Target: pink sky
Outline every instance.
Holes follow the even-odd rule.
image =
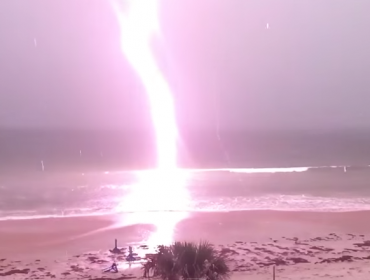
[[[180,124],[201,127],[214,127],[217,113],[217,104],[221,104],[219,112],[222,127],[296,128],[325,127],[370,126],[370,114],[368,109],[370,80],[367,76],[370,65],[370,20],[367,13],[370,7],[370,2],[365,0],[352,1],[342,0],[279,1],[221,0],[162,0],[161,24],[165,40],[156,47],[156,54],[174,92]],[[2,42],[0,49],[0,126],[83,127],[115,127],[146,126],[150,125],[147,101],[139,80],[121,52],[119,27],[109,1],[91,0],[86,1],[42,0],[25,1],[1,0],[0,5],[0,34]]]

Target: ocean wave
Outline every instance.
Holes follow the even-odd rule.
[[[177,168],[181,171],[193,173],[214,172],[222,172],[245,173],[287,173],[291,172],[324,171],[343,171],[345,172],[359,170],[366,170],[370,171],[370,165],[315,165],[311,166],[297,166],[275,167],[266,167],[246,168],[242,167],[228,168]],[[133,174],[149,172],[155,172],[157,169],[143,169],[141,170],[132,170],[110,171],[104,171],[103,174],[105,175],[120,174]]]
[[[230,172],[241,173],[277,173],[300,172],[324,172],[337,171],[341,172],[360,171],[370,171],[370,165],[329,165],[325,166],[316,166],[294,167],[289,167],[267,168],[240,168],[222,169]]]
[[[265,210],[302,211],[335,212],[370,210],[370,198],[366,184],[366,178],[360,177],[355,172],[353,176],[337,176],[335,172],[345,172],[364,171],[365,177],[370,169],[368,165],[338,166],[326,166],[270,168],[182,169],[186,172],[193,172],[186,190],[189,194],[188,201],[178,208],[177,203],[149,203],[151,205],[137,205],[146,203],[140,199],[149,196],[149,201],[153,202],[149,194],[158,195],[150,185],[138,190],[143,192],[134,199],[130,198],[130,193],[135,190],[135,184],[131,185],[127,182],[135,181],[135,176],[113,176],[109,171],[102,176],[95,176],[83,175],[85,181],[78,181],[74,176],[67,182],[65,187],[53,187],[41,180],[31,184],[26,179],[27,188],[22,186],[1,184],[0,189],[0,220],[19,219],[32,219],[58,217],[90,216],[111,214],[169,212],[219,212]],[[262,182],[249,177],[249,173],[278,173],[281,172],[293,172],[299,175],[267,176],[262,175]],[[300,181],[301,173],[309,174],[309,172],[328,172],[329,176],[322,181],[321,175],[309,175],[310,179],[303,175]],[[235,175],[230,173],[247,173],[245,182],[243,175]],[[155,170],[142,170],[133,172],[155,172]],[[168,193],[162,188],[162,196],[167,197]],[[39,210],[27,210],[39,206]],[[325,193],[331,197],[319,196]],[[23,206],[25,211],[17,208]],[[224,176],[226,172],[232,176]],[[177,196],[176,192],[172,194]]]
[[[138,208],[132,209],[128,208],[116,207],[72,209],[64,209],[49,211],[45,210],[41,211],[4,211],[0,212],[0,220],[11,220],[34,219],[51,218],[74,217],[113,215],[119,215],[139,213],[153,213],[176,212],[221,212],[244,211],[270,210],[279,211],[294,211],[317,212],[346,212],[370,210],[370,198],[344,198],[318,197],[302,195],[271,195],[267,196],[245,197],[223,198],[215,200],[200,200],[191,202],[183,208],[163,209],[165,208]]]
[[[233,173],[246,173],[250,174],[261,173],[291,173],[314,172],[339,172],[362,171],[370,171],[370,165],[320,165],[316,166],[306,166],[284,167],[268,167],[248,168],[244,168],[240,167],[236,168],[201,168],[197,169],[187,168],[179,168],[178,170],[185,172],[196,174],[203,173],[226,173],[224,172]],[[110,174],[128,174],[130,173],[137,174],[149,172],[155,172],[155,169],[149,169],[147,170],[138,170],[109,172],[109,171],[104,172],[105,175]]]

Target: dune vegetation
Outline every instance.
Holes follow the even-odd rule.
[[[226,258],[219,253],[213,246],[213,245],[206,241],[199,242],[201,243],[185,242],[175,242],[168,246],[158,246],[158,253],[154,255],[147,262],[143,264],[144,277],[158,277],[164,280],[202,279],[217,280],[223,280],[229,278],[230,274],[230,270],[227,264]]]

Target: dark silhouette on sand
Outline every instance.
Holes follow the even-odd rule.
[[[123,249],[119,249],[117,245],[117,239],[115,239],[115,246],[112,250],[108,250],[112,253],[115,254],[123,254]]]
[[[135,255],[134,257],[135,253],[134,255],[133,250],[131,246],[129,246],[129,252],[126,258],[126,261],[131,262],[136,260]]]
[[[118,273],[118,269],[116,263],[114,262],[111,266],[105,269],[104,268],[104,272],[111,272]]]

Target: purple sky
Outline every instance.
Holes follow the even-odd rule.
[[[370,51],[370,31],[370,0],[282,0],[162,0],[161,17],[164,39],[158,54],[160,62],[172,86],[176,100],[179,122],[183,125],[206,128],[214,128],[218,103],[222,127],[239,128],[283,128],[370,127]],[[149,125],[148,105],[140,81],[125,59],[120,49],[120,33],[118,23],[108,0],[0,0],[0,126],[21,127],[65,127],[120,128]]]

